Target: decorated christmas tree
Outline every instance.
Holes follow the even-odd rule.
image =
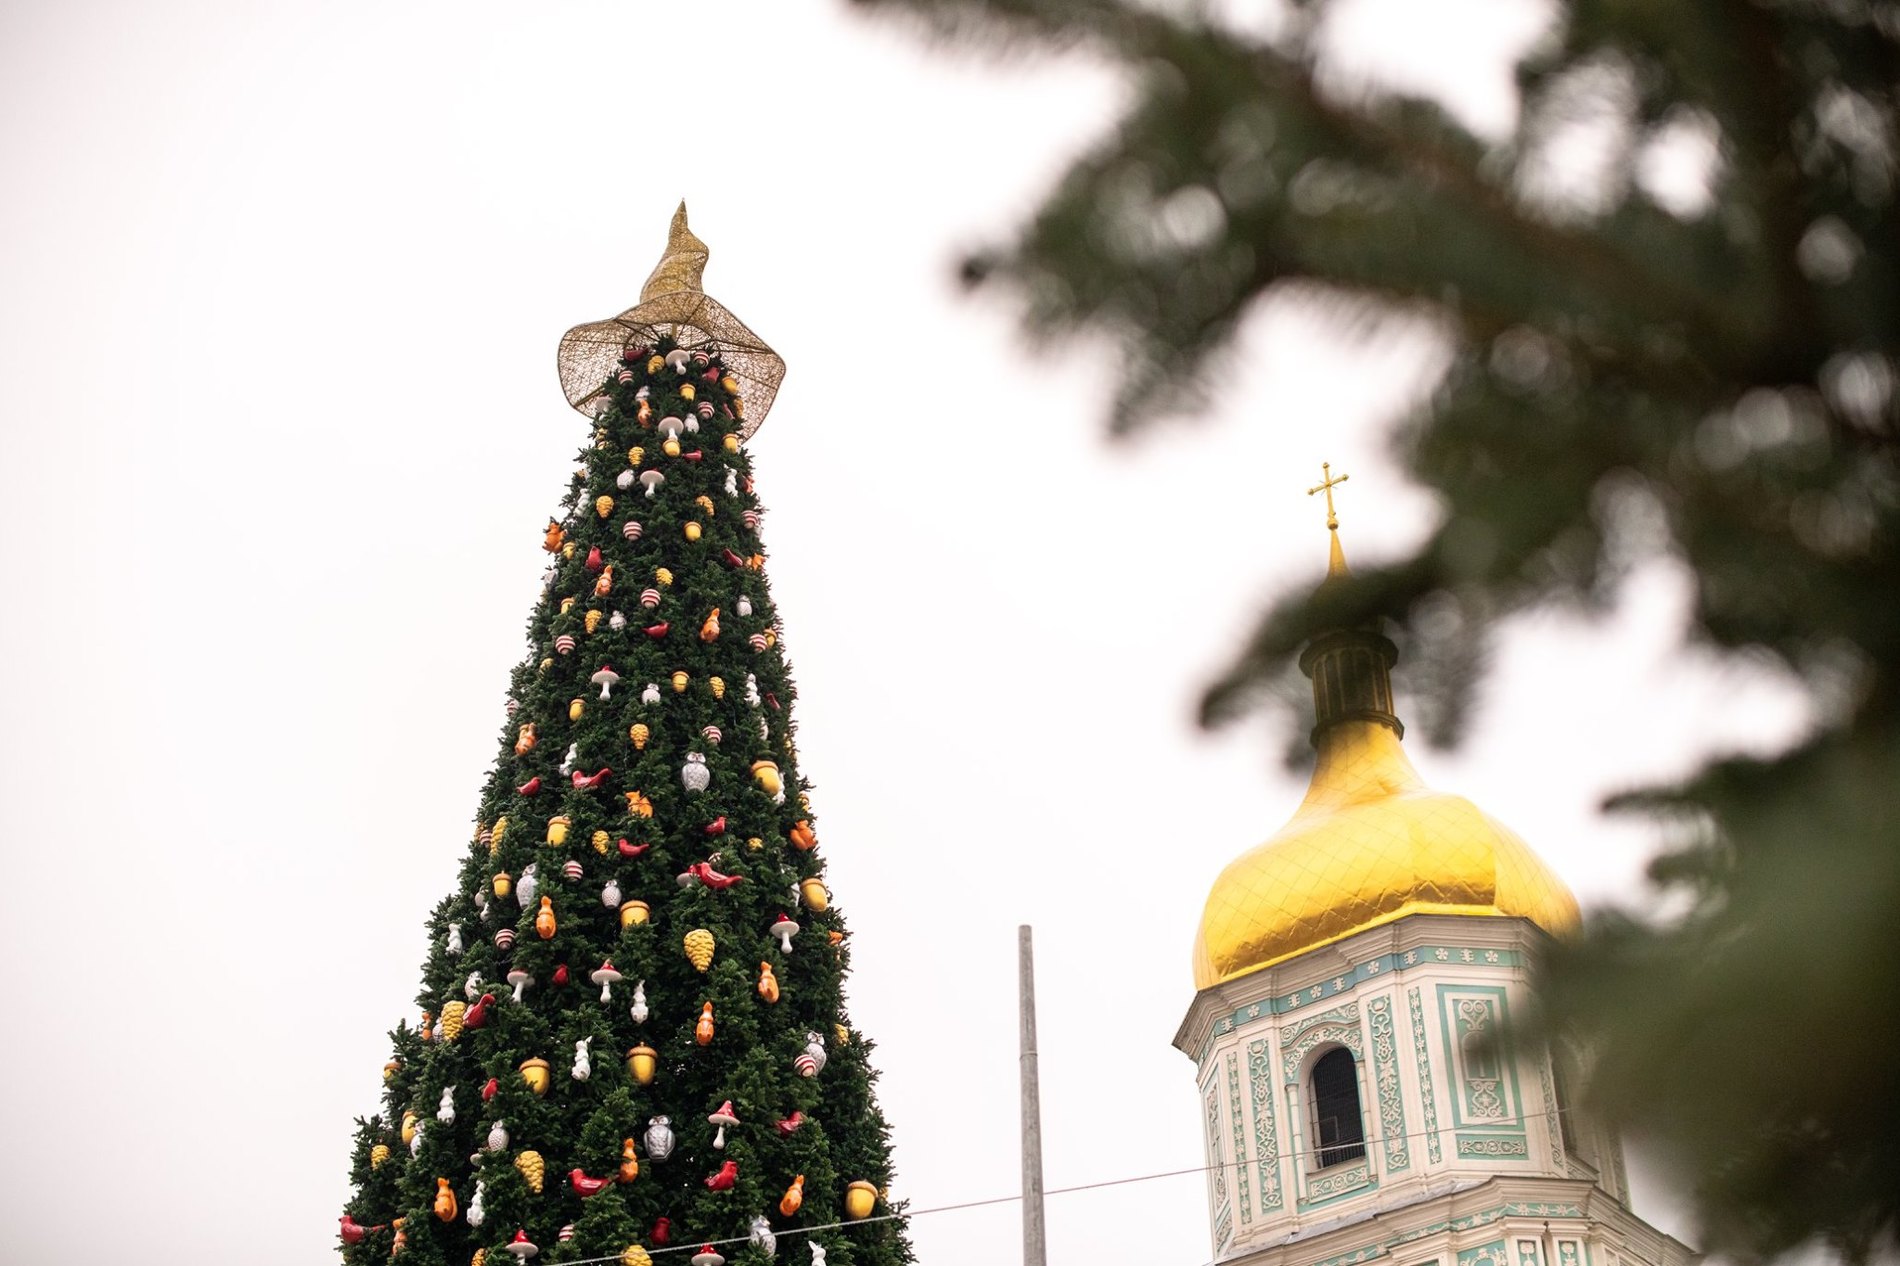
[[[342,1234],[344,1262],[498,1266],[515,1261],[734,1264],[881,1266],[911,1259],[900,1222],[883,1200],[891,1173],[886,1126],[873,1098],[869,1043],[851,1027],[841,994],[850,945],[830,892],[793,741],[793,690],[764,573],[757,501],[744,442],[763,421],[784,371],[778,356],[699,286],[708,251],[688,228],[683,203],[638,307],[565,336],[559,366],[569,402],[594,421],[580,467],[543,543],[553,557],[506,704],[499,752],[454,892],[430,916],[418,1025],[395,1030],[381,1114],[359,1123]]]

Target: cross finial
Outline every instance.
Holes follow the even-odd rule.
[[[1336,532],[1338,524],[1332,489],[1337,485],[1342,484],[1349,479],[1349,474],[1342,474],[1336,477],[1330,476],[1330,462],[1322,462],[1323,479],[1321,483],[1307,490],[1309,496],[1324,492],[1326,500],[1327,518],[1327,528]]]

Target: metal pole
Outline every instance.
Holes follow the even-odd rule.
[[[1023,1266],[1046,1266],[1043,1190],[1032,932],[1030,925],[1019,926],[1020,1075],[1021,1097],[1022,1192]]]

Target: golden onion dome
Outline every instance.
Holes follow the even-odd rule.
[[[1194,950],[1195,987],[1205,989],[1414,913],[1526,919],[1554,936],[1566,934],[1579,924],[1578,904],[1567,886],[1518,836],[1464,799],[1427,788],[1402,750],[1402,726],[1392,711],[1389,670],[1396,654],[1391,642],[1375,632],[1354,629],[1318,637],[1301,658],[1301,666],[1313,679],[1318,721],[1313,734],[1318,757],[1306,796],[1289,822],[1266,842],[1241,855],[1223,870],[1208,896]],[[1345,570],[1334,533],[1332,575]]]

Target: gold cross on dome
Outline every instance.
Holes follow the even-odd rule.
[[[1342,484],[1349,479],[1349,474],[1342,474],[1336,477],[1330,476],[1330,462],[1322,462],[1323,478],[1321,483],[1307,490],[1309,496],[1325,492],[1327,513],[1327,527],[1331,530],[1337,531],[1338,523],[1332,489],[1337,485]]]

